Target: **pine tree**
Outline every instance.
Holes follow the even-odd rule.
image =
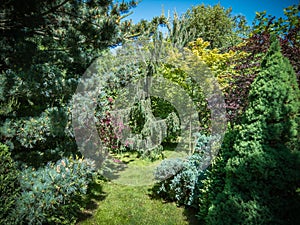
[[[249,98],[249,106],[243,117],[242,124],[229,133],[227,137],[231,135],[234,139],[229,146],[224,143],[220,160],[208,176],[207,187],[202,192],[204,199],[202,203],[201,215],[205,217],[207,224],[295,224],[299,219],[300,195],[296,192],[300,185],[299,135],[300,92],[298,87],[295,73],[288,59],[284,58],[280,50],[279,42],[275,40],[261,63],[261,71],[251,87]],[[224,176],[220,181],[220,174]],[[224,165],[223,168],[217,165]]]
[[[0,140],[11,148],[13,158],[25,162],[34,166],[38,166],[48,161],[56,161],[64,155],[70,155],[78,150],[72,134],[70,118],[70,100],[75,91],[80,77],[102,50],[115,45],[123,41],[124,37],[125,24],[120,21],[132,7],[136,6],[136,1],[131,1],[114,4],[111,0],[99,1],[92,0],[86,1],[68,0],[42,1],[34,0],[24,1],[17,0],[4,2],[0,8],[0,13],[3,17],[0,24],[1,34],[0,44],[1,48],[0,59]]]

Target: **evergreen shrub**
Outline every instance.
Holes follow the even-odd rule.
[[[299,147],[300,135],[299,131],[300,125],[300,92],[298,87],[295,73],[287,58],[283,57],[278,40],[274,41],[261,64],[261,72],[252,84],[249,96],[249,105],[243,116],[241,124],[234,126],[233,133],[234,140],[223,146],[219,160],[213,164],[213,169],[204,182],[204,187],[200,191],[205,201],[200,200],[200,216],[204,219],[206,224],[299,224],[300,195],[296,192],[300,185],[300,160]]]
[[[14,213],[17,219],[19,224],[75,224],[78,214],[84,203],[84,198],[87,193],[88,187],[93,180],[94,170],[94,166],[92,162],[87,160],[67,158],[63,158],[55,163],[48,163],[45,167],[37,169],[37,170],[31,167],[24,169],[20,177],[21,195],[17,201]]]
[[[162,162],[161,165],[156,168],[155,174],[155,178],[160,181],[155,188],[157,188],[156,193],[160,196],[168,200],[178,202],[176,203],[181,204],[198,207],[197,206],[199,191],[198,191],[202,185],[202,181],[205,177],[205,167],[202,167],[207,163],[209,163],[208,158],[212,141],[214,140],[212,136],[207,136],[202,134],[198,134],[195,150],[194,154],[190,156],[186,159],[167,159]]]
[[[15,205],[16,198],[19,196],[19,187],[18,176],[19,172],[16,167],[15,163],[11,157],[9,150],[7,146],[0,143],[0,224],[14,224],[14,219],[11,213]]]

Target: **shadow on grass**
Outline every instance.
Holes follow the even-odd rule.
[[[196,215],[197,215],[198,211],[199,210],[194,207],[184,206],[177,206],[184,208],[184,212],[183,215],[185,216],[188,223],[188,224],[193,225],[202,225]],[[174,202],[174,201],[170,199],[166,196],[161,196],[157,194],[158,188],[159,188],[159,184],[157,182],[153,187],[148,189],[148,196],[152,199],[160,200],[161,201],[165,204],[171,203]]]
[[[98,202],[101,201],[105,200],[106,196],[107,198],[107,193],[103,191],[103,188],[101,184],[96,181],[90,185],[86,199],[84,200],[85,204],[85,206],[84,210],[79,213],[79,217],[78,222],[84,221],[85,220],[93,216],[94,211],[97,210],[98,206],[99,206]]]
[[[193,207],[191,207],[185,206],[183,215],[187,218],[187,220],[190,225],[201,225],[201,224],[199,220],[196,215],[197,215],[198,211],[199,210]]]

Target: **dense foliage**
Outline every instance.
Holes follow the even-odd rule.
[[[198,181],[201,171],[199,169],[199,164],[200,158],[198,154],[196,154],[189,158],[185,161],[181,159],[174,159],[164,160],[160,166],[156,169],[155,178],[162,181],[157,187],[156,193],[166,199],[177,202],[178,204],[193,205],[197,199],[197,195]]]
[[[294,5],[283,9],[285,17],[276,18],[275,16],[267,15],[266,12],[257,12],[250,35],[246,37],[242,43],[231,48],[235,52],[243,51],[243,52],[247,53],[247,57],[241,57],[243,58],[233,60],[233,66],[238,73],[231,74],[233,79],[229,82],[231,83],[225,91],[226,103],[228,111],[228,117],[230,121],[238,122],[241,116],[245,110],[248,104],[248,96],[251,85],[253,81],[260,71],[260,65],[262,57],[267,51],[270,45],[270,37],[272,34],[278,36],[280,42],[282,54],[289,59],[296,73],[299,87],[300,87],[300,74],[299,70],[300,54],[300,38],[299,34],[300,28],[299,12],[300,8],[299,5]]]
[[[84,205],[84,198],[87,193],[88,186],[93,180],[94,168],[90,161],[80,159],[78,160],[64,158],[54,163],[50,163],[46,166],[36,170],[30,167],[22,171],[20,179],[21,194],[19,198],[17,199],[14,214],[17,224],[75,224],[80,210]]]
[[[195,148],[195,152],[190,156],[185,159],[181,159],[177,158],[163,160],[161,164],[156,168],[155,174],[155,178],[158,182],[155,187],[154,190],[157,194],[167,200],[175,201],[179,204],[183,204],[189,206],[197,207],[199,194],[199,190],[202,186],[202,181],[205,177],[205,170],[209,161],[209,155],[211,154],[211,150],[213,139],[213,137],[204,135],[202,134],[198,134]]]
[[[14,217],[11,212],[14,209],[16,200],[19,196],[19,182],[18,180],[19,172],[17,169],[16,164],[13,160],[7,146],[0,143],[0,224],[14,224]]]
[[[200,211],[207,224],[295,224],[299,219],[297,211],[300,205],[299,196],[296,191],[299,186],[300,169],[299,152],[299,130],[300,94],[295,73],[287,58],[283,57],[280,51],[279,42],[275,40],[261,63],[261,71],[251,86],[249,97],[249,105],[243,117],[241,125],[236,127],[228,136],[233,139],[224,144],[219,160],[209,176],[207,183],[200,196]]]
[[[45,0],[15,0],[3,2],[0,7],[0,48],[0,190],[1,194],[0,224],[76,224],[79,212],[85,206],[87,190],[93,179],[95,167],[93,163],[82,158],[80,143],[75,141],[76,132],[93,120],[104,149],[118,159],[126,151],[135,152],[138,157],[145,157],[153,161],[164,157],[164,146],[176,144],[181,141],[180,150],[187,146],[191,155],[185,159],[164,159],[155,172],[155,177],[158,181],[154,189],[159,196],[181,205],[192,206],[199,210],[198,217],[205,224],[295,224],[299,221],[300,195],[300,90],[300,4],[284,8],[285,17],[277,18],[258,11],[251,27],[247,27],[244,16],[232,16],[231,8],[227,9],[218,4],[213,6],[201,4],[193,7],[181,16],[174,13],[172,18],[163,14],[155,17],[150,21],[142,20],[136,24],[126,18],[139,1],[85,0]],[[206,96],[209,86],[219,86],[226,99],[228,127],[221,149],[211,149],[215,140],[212,131],[213,107],[214,96]],[[100,56],[102,61],[97,64],[98,77],[87,79],[81,76],[88,74],[87,69]],[[77,86],[94,87],[96,79],[101,80],[101,90],[96,89],[85,95],[76,92]],[[184,124],[185,119],[191,118],[190,105],[194,105],[197,125]],[[114,111],[119,106],[127,106],[135,93],[133,104],[121,113]],[[157,95],[150,96],[148,92],[153,84],[161,91]],[[88,132],[81,137],[83,145],[91,146]],[[90,101],[97,106],[91,114],[86,110]],[[151,82],[161,76],[171,84]],[[71,114],[77,99],[81,104],[77,109],[79,113]],[[164,36],[160,30],[161,24],[169,32]],[[213,158],[215,151],[219,151],[218,157]],[[91,99],[88,94],[98,93]]]
[[[1,86],[0,93],[1,105],[6,106],[13,102],[10,110],[4,110],[6,114],[1,116],[1,122],[0,139],[13,150],[13,156],[29,164],[36,166],[44,164],[50,160],[56,161],[64,155],[74,154],[77,149],[70,126],[70,106],[69,102],[75,90],[78,80],[95,57],[99,56],[101,50],[122,42],[124,35],[125,25],[119,21],[128,10],[137,4],[133,1],[128,3],[114,4],[110,1],[75,1],[71,0],[63,1],[59,0],[42,2],[34,0],[30,1],[10,1],[1,5],[1,15],[4,15],[2,26],[2,37],[0,43],[2,49],[1,54],[1,69],[0,74]]]
[[[195,38],[201,38],[210,43],[210,48],[224,48],[235,45],[241,41],[241,36],[247,33],[248,28],[246,25],[246,19],[242,16],[232,16],[231,14],[232,8],[226,9],[219,4],[213,6],[201,4],[196,6],[192,7],[192,9],[187,11],[185,15],[186,18],[187,28],[189,30],[195,29]]]
[[[61,158],[79,155],[71,124],[71,107],[70,100],[75,91],[79,79],[92,61],[105,49],[122,43],[131,32],[129,24],[120,21],[138,3],[134,1],[124,2],[116,4],[109,0],[105,1],[85,1],[69,0],[39,1],[35,0],[25,1],[14,0],[3,2],[0,7],[1,21],[0,20],[1,35],[0,44],[1,48],[0,59],[0,141],[9,146],[12,158],[16,161],[18,168],[22,169],[21,190],[21,195],[14,210],[14,220],[21,219],[16,223],[33,224],[50,223],[55,224],[60,223],[71,224],[78,218],[78,211],[82,205],[82,199],[89,183],[91,166],[77,159],[70,161]],[[6,215],[11,211],[13,204],[14,191],[8,189],[13,185],[4,183],[7,187],[0,196],[8,196],[2,213]],[[11,165],[11,170],[5,174],[1,172],[1,176],[7,182],[14,178],[13,171],[14,161],[10,161],[3,169]],[[28,166],[32,169],[23,169]]]

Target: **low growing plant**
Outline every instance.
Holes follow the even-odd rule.
[[[168,200],[174,201],[180,204],[191,206],[196,206],[199,193],[198,192],[199,188],[203,185],[201,181],[205,178],[205,171],[209,154],[211,150],[211,144],[214,140],[213,137],[201,134],[197,134],[197,141],[194,154],[190,156],[186,159],[168,159],[163,161],[160,166],[156,169],[155,173],[155,177],[159,182],[156,187],[157,188],[156,193],[160,196]]]
[[[20,176],[21,194],[20,198],[17,200],[14,212],[19,224],[75,224],[79,210],[83,207],[84,197],[87,193],[89,184],[92,182],[94,173],[94,166],[91,161],[79,159],[68,158],[64,158],[54,163],[48,163],[45,167],[37,169],[37,170],[31,167],[25,169]]]

